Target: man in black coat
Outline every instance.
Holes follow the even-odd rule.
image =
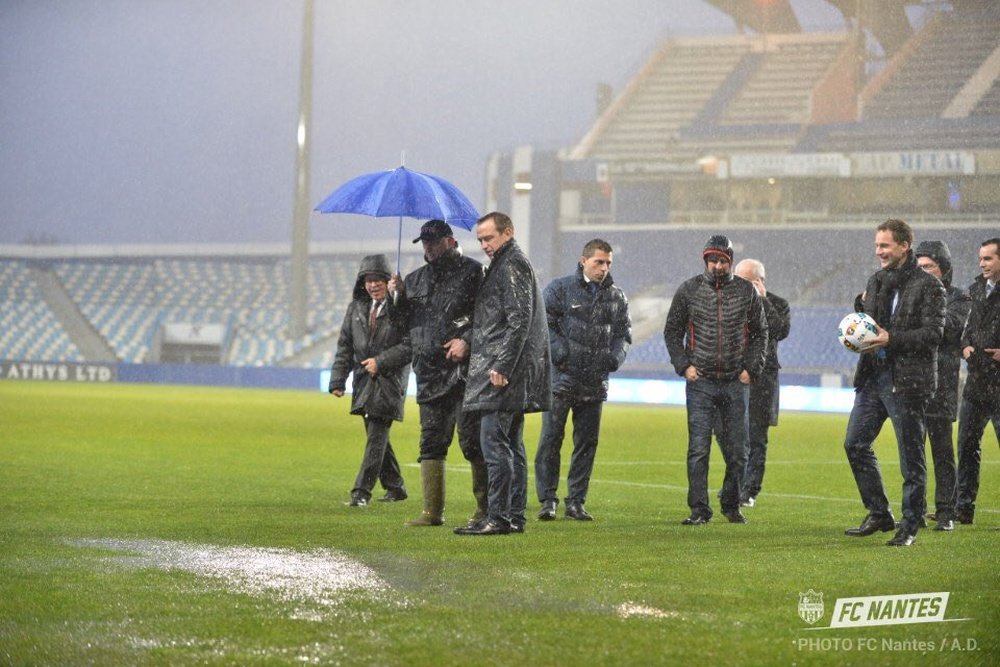
[[[479,440],[479,422],[476,413],[463,413],[462,405],[472,333],[472,320],[476,295],[482,280],[482,265],[474,259],[464,256],[450,226],[442,220],[430,220],[423,225],[414,243],[422,243],[426,264],[407,275],[404,282],[395,276],[390,280],[388,306],[393,319],[409,332],[413,352],[412,365],[416,380],[421,429],[418,460],[420,464],[423,493],[423,511],[419,517],[406,523],[410,526],[441,526],[444,522],[446,456],[457,426],[460,449],[472,468],[472,488],[478,507],[472,521],[484,518],[487,510],[487,472]]]
[[[724,480],[719,496],[722,512],[731,523],[744,524],[747,520],[740,510],[740,498],[747,457],[749,385],[762,373],[768,340],[767,324],[761,299],[752,284],[732,274],[733,247],[727,236],[715,235],[710,238],[703,249],[704,272],[682,283],[673,297],[664,328],[664,338],[671,362],[676,372],[685,378],[688,433],[687,472],[689,487],[687,501],[692,514],[681,523],[695,526],[707,523],[713,515],[708,496],[708,465],[713,427],[718,426],[719,442],[726,465]]]
[[[935,488],[935,512],[927,516],[937,522],[934,530],[949,531],[954,529],[957,478],[953,440],[953,423],[957,417],[961,349],[960,340],[971,306],[971,298],[952,284],[952,268],[950,251],[946,243],[939,241],[924,241],[919,244],[914,253],[919,267],[940,280],[946,289],[946,317],[943,338],[938,350],[938,378],[936,392],[929,402],[925,412],[925,424],[934,464]]]
[[[544,521],[556,519],[557,491],[560,474],[560,453],[569,411],[573,413],[573,450],[568,474],[565,517],[589,522],[593,518],[584,508],[598,442],[603,402],[607,400],[609,373],[615,371],[624,363],[631,341],[631,323],[626,295],[614,283],[610,270],[613,259],[612,246],[602,239],[593,239],[586,244],[574,274],[554,280],[545,288],[544,295],[552,360],[552,409],[543,414],[541,433],[535,460],[536,489],[541,506],[538,518]]]
[[[969,289],[973,304],[962,338],[962,357],[966,360],[968,373],[959,414],[958,457],[958,492],[956,519],[965,525],[973,523],[980,476],[981,442],[987,422],[992,421],[995,434],[1000,440],[1000,288],[1000,237],[986,240],[979,249],[979,264],[981,274]]]
[[[389,439],[389,432],[392,422],[402,420],[411,353],[409,337],[406,331],[392,322],[385,308],[387,284],[391,274],[385,255],[371,255],[362,260],[353,294],[342,324],[329,384],[329,392],[338,398],[344,396],[347,376],[353,372],[351,414],[363,416],[367,438],[362,464],[351,493],[350,506],[366,506],[377,478],[386,490],[383,501],[406,500],[407,495],[400,469]]]
[[[470,363],[464,401],[464,410],[481,413],[480,440],[489,475],[488,519],[480,524],[455,529],[456,533],[466,535],[496,535],[524,531],[527,490],[527,464],[523,438],[524,413],[546,411],[551,407],[550,352],[544,302],[533,268],[515,240],[513,224],[507,214],[492,212],[481,218],[476,225],[477,240],[490,260],[475,305]]]
[[[848,536],[865,536],[897,528],[887,497],[873,443],[887,418],[891,420],[898,445],[900,470],[903,478],[902,497],[903,518],[895,535],[887,544],[891,546],[910,546],[922,524],[926,499],[926,484],[924,411],[929,398],[934,394],[937,376],[937,350],[943,336],[946,307],[944,289],[940,281],[917,267],[912,248],[913,236],[911,228],[902,220],[890,219],[878,226],[875,236],[875,253],[882,267],[868,281],[865,292],[855,300],[855,310],[869,314],[878,325],[877,335],[862,348],[854,380],[856,394],[846,433],[845,449],[863,504],[869,513],[858,527],[844,531]]]
[[[777,426],[779,410],[779,376],[778,343],[789,335],[791,321],[789,303],[784,299],[765,288],[766,270],[764,264],[758,260],[749,258],[740,261],[734,269],[734,274],[752,284],[761,298],[768,330],[767,345],[763,370],[750,386],[749,406],[748,455],[746,471],[741,492],[741,506],[753,507],[761,490],[765,469],[769,426]]]

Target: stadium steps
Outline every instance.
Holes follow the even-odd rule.
[[[43,298],[77,348],[87,361],[111,363],[118,361],[115,352],[98,332],[94,328],[66,292],[55,273],[48,269],[31,268],[33,279],[40,290]]]
[[[316,358],[321,356],[326,352],[330,352],[335,351],[339,336],[339,326],[336,331],[293,354],[281,359],[276,365],[280,367],[293,368],[310,367]]]

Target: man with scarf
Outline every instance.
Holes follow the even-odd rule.
[[[861,350],[854,381],[856,393],[846,433],[845,450],[863,503],[868,513],[859,526],[845,531],[848,536],[861,537],[897,529],[895,536],[886,543],[890,546],[911,546],[922,523],[926,499],[925,433],[924,416],[926,406],[937,385],[937,351],[943,337],[946,309],[945,293],[941,282],[918,267],[913,254],[913,230],[902,220],[890,219],[876,227],[875,254],[882,268],[869,278],[865,292],[855,300],[855,310],[871,315],[878,325],[878,334]],[[886,493],[873,443],[887,418],[891,420],[897,441],[902,479],[902,520],[897,527]]]
[[[914,254],[919,267],[940,280],[945,287],[947,307],[943,340],[938,349],[938,379],[937,388],[925,411],[925,424],[934,464],[935,488],[935,512],[927,517],[937,522],[934,530],[949,531],[954,529],[957,478],[953,440],[953,422],[957,419],[961,349],[961,337],[972,303],[970,297],[961,289],[952,285],[952,267],[950,251],[946,243],[939,241],[924,241],[918,245]]]

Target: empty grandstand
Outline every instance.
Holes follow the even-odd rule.
[[[738,34],[664,39],[573,146],[554,151],[523,146],[494,154],[487,164],[488,199],[482,209],[511,211],[523,243],[544,281],[571,271],[586,240],[600,235],[616,247],[613,275],[632,300],[636,342],[623,373],[672,377],[662,339],[663,318],[676,285],[701,270],[700,248],[709,234],[725,233],[735,241],[737,258],[754,256],[768,265],[768,286],[793,304],[792,334],[780,349],[787,374],[847,378],[856,358],[833,344],[836,325],[875,268],[872,247],[873,227],[888,217],[903,217],[915,227],[919,239],[946,240],[954,256],[955,284],[967,286],[975,274],[978,243],[1000,232],[1000,5],[994,2],[830,1],[844,13],[845,30],[802,34],[787,2],[713,1],[744,29]],[[94,361],[104,355],[129,365],[157,362],[165,325],[219,325],[223,330],[219,363],[234,366],[328,367],[360,256],[375,249],[314,248],[309,260],[308,332],[302,336],[287,335],[291,261],[286,249],[146,249],[137,253],[37,247],[0,249],[0,360]],[[419,254],[406,254],[403,272],[420,264]],[[912,23],[905,10],[917,4],[926,10]]]

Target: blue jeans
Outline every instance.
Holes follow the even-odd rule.
[[[522,412],[493,411],[481,413],[481,423],[480,440],[488,472],[488,512],[490,520],[505,526],[514,521],[524,523],[527,493],[527,463],[523,437],[524,416]]]
[[[559,481],[561,460],[560,453],[565,434],[565,427],[569,411],[573,413],[573,448],[567,480],[567,502],[585,503],[589,487],[598,441],[603,403],[599,401],[577,402],[571,397],[554,395],[551,410],[542,415],[542,428],[535,460],[535,474],[536,490],[540,501],[557,500],[557,490]]]
[[[981,458],[981,442],[987,423],[992,421],[995,434],[1000,440],[1000,400],[989,402],[976,402],[963,398],[960,408],[959,417],[958,450],[958,484],[956,509],[958,513],[973,513],[975,509],[975,502],[978,494]]]
[[[854,405],[849,420],[845,441],[845,449],[864,507],[876,518],[886,518],[892,516],[877,458],[872,445],[887,418],[891,420],[898,445],[900,471],[903,479],[902,496],[903,527],[911,534],[915,534],[919,528],[926,506],[926,469],[924,449],[925,434],[924,413],[927,400],[922,397],[903,397],[893,392],[891,369],[886,365],[863,387],[856,392]]]
[[[688,491],[688,503],[692,514],[708,518],[714,514],[709,504],[708,491],[709,458],[712,433],[718,415],[719,423],[718,441],[726,466],[722,489],[719,495],[722,512],[739,510],[742,479],[744,478],[747,458],[748,420],[748,386],[743,384],[737,379],[730,381],[718,381],[706,378],[701,378],[694,382],[688,381],[686,385],[686,396],[689,440],[687,457]]]

